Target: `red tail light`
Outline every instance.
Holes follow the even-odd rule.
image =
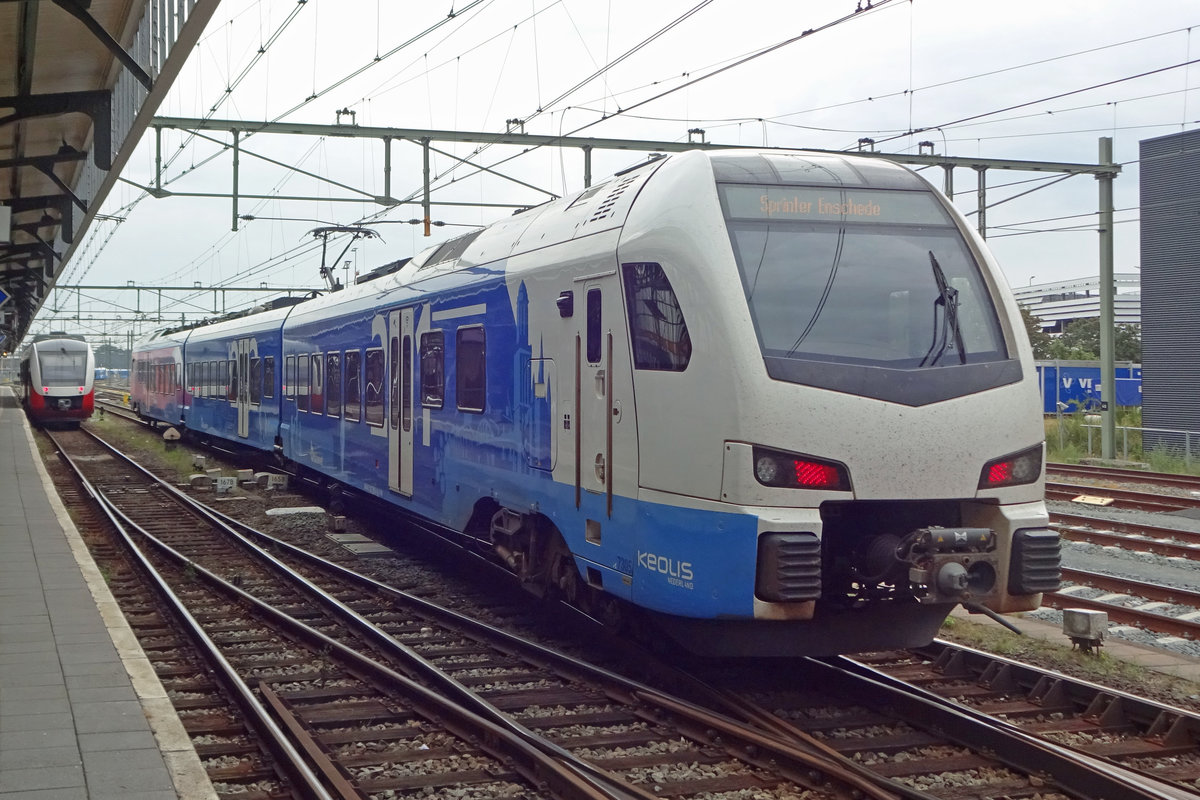
[[[984,489],[1033,483],[1041,476],[1042,468],[1043,446],[1040,444],[1035,447],[988,462],[982,469],[978,488]]]
[[[851,491],[848,471],[844,465],[837,462],[818,459],[809,456],[769,450],[755,446],[753,451],[755,478],[763,485],[787,488],[822,489],[836,491]]]

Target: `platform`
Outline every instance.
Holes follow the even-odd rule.
[[[11,387],[0,386],[0,800],[215,800],[216,795],[172,705],[53,488],[37,453],[32,433]]]

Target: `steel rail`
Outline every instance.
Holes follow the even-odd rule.
[[[1200,492],[1200,476],[1146,471],[1142,470],[1074,464],[1046,463],[1046,473],[1060,475],[1098,479],[1106,478],[1131,483],[1176,487]]]
[[[164,555],[220,591],[254,608],[256,612],[322,651],[333,653],[346,664],[399,690],[429,718],[438,718],[459,736],[476,740],[481,748],[502,761],[523,757],[526,769],[516,768],[534,782],[555,786],[560,796],[584,798],[591,800],[649,800],[654,797],[636,788],[583,771],[578,766],[534,748],[510,731],[480,716],[472,710],[445,698],[385,665],[302,622],[218,576],[141,528],[101,495],[99,500]]]
[[[1003,752],[1005,761],[1016,765],[1029,774],[1045,775],[1061,785],[1093,798],[1142,798],[1146,800],[1195,800],[1195,794],[1155,780],[1095,757],[1031,735],[1008,721],[990,716],[894,678],[881,671],[843,656],[807,660],[824,670],[829,683],[853,684],[847,688],[858,696],[877,704],[890,706],[902,717],[930,722],[945,736],[997,756]]]
[[[500,739],[506,748],[492,754],[501,759],[525,756],[539,780],[557,784],[571,796],[604,800],[608,798],[652,800],[656,797],[624,782],[529,732],[444,673],[443,688],[459,687],[452,702],[410,678],[336,640],[228,582],[140,527],[98,491],[95,497],[165,555],[221,591],[234,596],[317,647],[337,653],[342,660],[399,688],[412,700],[427,707],[429,715],[457,720],[464,736],[477,737],[485,750],[494,751],[487,743]],[[221,522],[210,511],[88,431],[93,438],[187,508],[242,542],[252,554],[316,598],[321,605],[373,644],[394,655],[407,653],[407,657],[425,663],[419,656],[266,551],[253,544]]]
[[[246,715],[275,758],[295,785],[307,788],[313,797],[322,800],[334,800],[334,796],[324,786],[304,758],[254,696],[252,691],[168,584],[135,541],[126,525],[128,521],[85,477],[78,465],[65,451],[53,434],[45,433],[55,445],[59,456],[70,468],[84,490],[110,521],[126,546],[127,550],[154,584],[161,598],[165,601],[192,638],[197,648],[214,669],[214,673],[237,700],[239,706]]]
[[[285,575],[316,599],[320,604],[387,655],[395,659],[408,681],[426,680],[472,714],[520,740],[543,755],[604,786],[615,787],[622,795],[650,800],[656,796],[628,784],[615,775],[580,758],[527,728],[439,669],[273,555],[249,540],[251,536],[276,549],[370,590],[421,607],[424,613],[503,641],[508,648],[532,652],[559,667],[614,686],[644,704],[668,710],[700,732],[713,731],[713,736],[740,743],[742,749],[752,748],[808,770],[815,769],[846,784],[852,794],[890,800],[899,797],[927,800],[929,796],[880,777],[840,756],[833,758],[825,748],[801,749],[801,742],[779,740],[709,708],[666,695],[651,687],[527,641],[388,586],[256,530],[197,502],[97,438],[99,442],[189,509],[237,539],[263,563]],[[258,606],[262,602],[197,565],[193,568]],[[281,612],[277,612],[301,627],[308,627]],[[680,672],[679,679],[699,683]],[[174,553],[168,545],[158,544]]]
[[[1061,576],[1073,583],[1113,592],[1121,592],[1156,602],[1191,606],[1200,609],[1200,592],[1187,589],[1169,586],[1068,568],[1061,568]]]
[[[1171,511],[1189,508],[1200,508],[1200,498],[1166,495],[1086,485],[1046,482],[1046,499],[1069,501],[1079,496],[1101,496],[1115,500],[1111,507],[1151,511]]]
[[[1126,525],[1120,527],[1127,533],[1091,529],[1067,523],[1063,515],[1051,514],[1050,527],[1058,531],[1063,537],[1071,540],[1118,547],[1124,549],[1189,560],[1200,560],[1200,544],[1186,543],[1186,532],[1176,531],[1168,529]],[[1093,524],[1106,522],[1092,518],[1082,518]],[[1163,538],[1150,538],[1146,533],[1161,534]]]

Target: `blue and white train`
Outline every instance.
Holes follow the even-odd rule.
[[[397,507],[401,518],[481,548],[511,569],[530,590],[564,598],[609,621],[636,617],[641,626],[707,654],[832,654],[925,643],[958,603],[1002,613],[1034,609],[1059,582],[1059,544],[1044,507],[1043,437],[1038,379],[1016,304],[986,246],[947,200],[911,170],[879,159],[826,152],[699,151],[653,160],[588,189],[432,247],[388,275],[296,304],[199,327],[157,334],[135,346],[132,399],[143,416],[185,427],[189,434],[273,452],[293,471],[321,481],[334,492],[368,493]]]

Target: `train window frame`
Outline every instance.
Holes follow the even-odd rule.
[[[407,433],[412,430],[413,418],[413,404],[412,400],[413,386],[413,336],[407,333],[402,337],[401,348],[401,430]]]
[[[239,375],[238,364],[238,358],[228,360],[228,373],[229,381],[226,393],[226,397],[229,402],[236,404],[239,400],[240,381],[247,379]]]
[[[398,334],[393,334],[389,339],[389,346],[387,359],[389,380],[388,381],[388,400],[390,404],[387,416],[391,430],[399,430],[399,354],[400,340]]]
[[[330,417],[340,419],[342,415],[342,373],[341,369],[342,359],[340,351],[328,351],[325,355],[324,390],[325,414]]]
[[[275,360],[274,355],[263,357],[263,368],[262,395],[264,399],[273,399],[275,395],[274,390],[276,381]]]
[[[424,332],[420,339],[420,361],[419,365],[421,378],[420,388],[421,392],[421,407],[441,410],[444,406],[445,390],[445,338],[443,329]]]
[[[324,358],[322,352],[314,352],[311,356],[311,371],[309,377],[309,409],[312,414],[323,415],[325,407],[325,383],[323,373]]]
[[[295,355],[289,355],[285,357],[284,374],[284,398],[288,400],[294,400],[296,395],[297,376],[296,359]]]
[[[362,418],[362,369],[363,365],[362,352],[356,349],[345,351],[344,357],[345,361],[343,371],[345,382],[345,390],[343,402],[344,408],[344,419],[353,422],[360,422]]]
[[[250,405],[261,405],[262,397],[262,362],[260,357],[251,357],[249,361]]]
[[[681,372],[687,369],[692,351],[692,345],[685,316],[673,287],[661,264],[654,262],[631,262],[622,264],[627,315],[635,369],[654,371]]]
[[[387,421],[386,408],[386,356],[384,348],[380,346],[366,349],[364,361],[364,421],[370,426],[381,428],[385,427]],[[372,365],[377,367],[377,382],[372,382]],[[372,412],[378,410],[378,419],[372,419]]]
[[[588,364],[599,364],[602,357],[602,330],[603,326],[602,291],[599,287],[591,287],[586,290],[586,357]]]
[[[310,358],[308,353],[296,355],[297,363],[297,381],[295,389],[297,409],[306,413],[309,413],[309,368]]]
[[[482,324],[462,326],[456,330],[455,370],[456,374],[456,406],[458,410],[473,413],[483,413],[486,409],[487,374],[486,343],[486,332]],[[480,341],[474,342],[468,340],[478,332]],[[471,357],[477,357],[477,364],[470,363]]]

